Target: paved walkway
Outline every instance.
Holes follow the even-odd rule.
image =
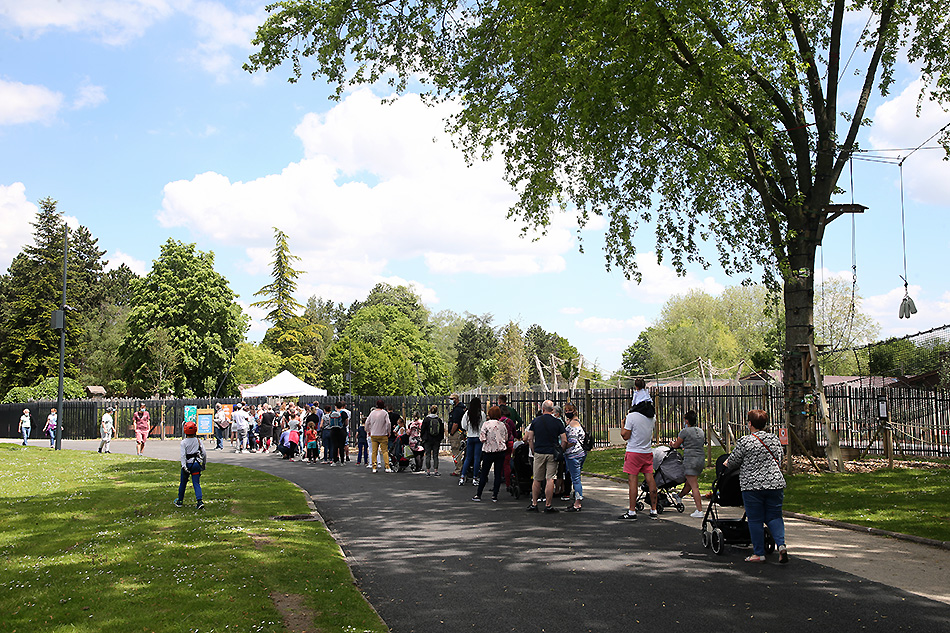
[[[658,522],[644,518],[634,524],[615,520],[626,504],[626,486],[603,480],[585,477],[585,505],[580,514],[541,515],[525,512],[525,499],[516,501],[502,490],[500,502],[471,502],[472,486],[460,487],[452,477],[429,478],[408,473],[375,474],[352,463],[341,467],[289,463],[271,455],[210,451],[209,461],[240,465],[271,473],[294,482],[308,492],[345,553],[363,592],[394,631],[434,633],[461,631],[538,631],[570,633],[618,629],[637,623],[658,628],[779,631],[878,630],[950,631],[950,551],[788,519],[789,566],[744,564],[748,549],[735,548],[718,557],[702,547],[699,535],[700,520],[668,512]],[[178,442],[151,440],[145,455],[162,459],[177,459]],[[96,442],[64,441],[64,449],[95,450]],[[113,452],[134,453],[133,442],[114,441]]]

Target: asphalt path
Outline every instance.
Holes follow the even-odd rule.
[[[289,479],[308,492],[320,514],[343,549],[361,590],[395,633],[435,633],[515,631],[562,633],[621,630],[642,626],[658,630],[759,631],[797,633],[813,631],[950,631],[950,605],[794,556],[796,543],[789,542],[790,565],[744,563],[748,548],[728,548],[721,557],[702,547],[698,520],[693,524],[680,517],[625,522],[615,519],[623,510],[616,494],[598,494],[597,480],[584,479],[590,490],[581,513],[538,514],[525,512],[526,499],[515,500],[502,488],[499,503],[492,503],[487,489],[481,502],[472,502],[473,486],[458,486],[455,477],[373,472],[354,463],[333,467],[284,461],[275,456],[212,451],[209,461],[238,464]],[[178,442],[148,442],[147,456],[175,460]],[[113,452],[130,452],[131,442],[114,442]],[[890,564],[885,554],[879,565]]]

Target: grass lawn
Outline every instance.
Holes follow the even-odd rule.
[[[388,630],[357,590],[338,546],[320,522],[276,521],[271,516],[309,513],[301,491],[290,483],[260,472],[212,463],[202,477],[206,509],[194,510],[194,492],[189,482],[184,508],[175,508],[179,471],[177,463],[123,455],[64,451],[0,444],[0,475],[5,482],[0,497],[0,609],[3,631],[145,632],[381,631]]]
[[[950,468],[896,468],[892,470],[882,469],[869,472],[815,475],[811,474],[797,474],[787,478],[784,509],[809,515],[950,542],[950,505],[947,501],[947,492],[950,488]],[[623,447],[590,452],[582,469],[587,472],[626,478],[622,471]],[[703,492],[711,490],[714,474],[713,468],[706,468],[700,478],[700,487]],[[716,449],[715,457],[722,453],[722,449]]]

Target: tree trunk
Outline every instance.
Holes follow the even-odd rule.
[[[803,371],[803,357],[807,355],[807,345],[814,342],[814,270],[817,242],[812,233],[803,231],[788,246],[790,270],[785,274],[784,297],[786,320],[785,353],[783,361],[785,398],[784,405],[791,427],[808,450],[814,455],[818,448],[815,425],[808,413],[805,398],[806,393],[805,384],[807,377]],[[797,452],[798,448],[793,442],[791,448]]]

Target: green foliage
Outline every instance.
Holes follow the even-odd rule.
[[[42,378],[35,384],[31,386],[14,386],[7,391],[1,403],[14,403],[41,400],[58,400],[59,377]],[[85,397],[85,391],[78,381],[68,377],[64,377],[63,387],[64,399],[81,399]]]
[[[333,343],[327,353],[322,368],[322,376],[326,379],[335,374],[344,374],[352,364],[352,381],[354,394],[361,395],[438,393],[445,390],[445,367],[441,358],[411,320],[397,306],[375,305],[361,308],[350,319],[342,338]]]
[[[458,354],[456,347],[460,332],[464,323],[464,317],[450,310],[443,310],[432,315],[430,322],[432,328],[430,338],[434,348],[442,358],[446,366],[454,368],[457,362]],[[450,372],[451,376],[456,372]]]
[[[28,245],[13,260],[6,274],[0,277],[0,356],[5,360],[0,367],[0,390],[7,390],[12,386],[32,383],[42,376],[58,373],[60,332],[49,327],[52,312],[60,306],[62,301],[64,221],[55,200],[45,198],[39,202],[39,210],[33,224],[34,229],[33,244]],[[103,251],[97,250],[96,241],[85,227],[80,227],[70,236],[66,302],[73,310],[66,314],[66,342],[65,375],[72,377],[79,376],[79,360],[82,356],[84,335],[82,323],[98,306],[96,290],[101,275]]]
[[[107,299],[98,308],[85,315],[82,322],[83,336],[79,368],[83,375],[88,380],[87,384],[104,385],[113,380],[119,379],[123,374],[124,359],[119,355],[119,349],[128,332],[128,316],[131,309],[126,305],[119,305]]]
[[[515,321],[511,321],[502,328],[500,333],[498,351],[495,358],[495,372],[492,378],[493,384],[508,386],[519,391],[523,390],[527,385],[529,365],[526,350],[525,341],[520,327]]]
[[[110,380],[105,386],[108,395],[112,397],[121,397],[128,394],[128,387],[126,382],[120,379]]]
[[[272,263],[272,273],[273,281],[256,292],[253,296],[263,296],[268,298],[251,304],[251,306],[270,310],[264,319],[276,325],[282,323],[296,315],[296,311],[304,307],[296,301],[293,295],[297,286],[296,280],[302,272],[293,268],[292,263],[301,259],[290,252],[287,235],[274,226],[275,247],[272,252],[274,259]]]
[[[489,313],[480,317],[466,313],[465,320],[460,329],[455,345],[456,356],[457,360],[455,369],[457,384],[467,386],[476,385],[483,381],[489,381],[495,372],[494,361],[498,345],[498,337],[491,323],[493,317]]]
[[[269,380],[280,373],[283,360],[266,346],[243,342],[238,345],[238,349],[233,361],[232,374],[236,383],[240,385],[252,384],[256,385]]]
[[[179,364],[175,373],[174,391],[181,394],[186,387],[199,395],[213,395],[216,385],[229,370],[230,350],[242,342],[247,326],[247,320],[225,278],[213,270],[214,255],[196,250],[195,245],[169,239],[163,246],[148,275],[134,283],[128,322],[128,332],[119,352],[126,360],[125,370],[135,393],[148,393],[153,386],[149,380],[153,351],[150,347],[153,341],[150,331],[163,327],[168,333],[169,344],[178,355]],[[233,380],[221,391],[233,394],[235,387]]]
[[[7,391],[0,403],[4,404],[13,403],[20,403],[27,402],[34,400],[32,387],[14,386]]]

